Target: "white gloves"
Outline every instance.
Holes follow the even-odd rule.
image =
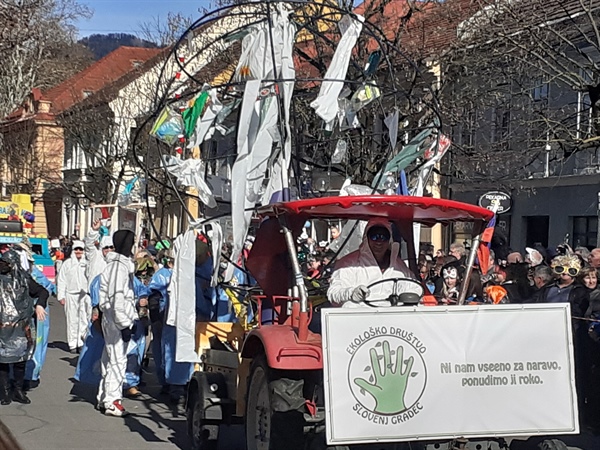
[[[364,285],[360,285],[354,289],[351,296],[350,300],[355,303],[365,302],[364,301],[370,293],[369,289],[365,286]]]

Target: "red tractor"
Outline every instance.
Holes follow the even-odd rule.
[[[306,221],[317,219],[368,220],[377,217],[390,221],[406,243],[406,254],[402,255],[414,273],[418,273],[414,246],[413,225],[417,222],[426,226],[447,225],[453,222],[468,222],[472,224],[472,249],[468,258],[465,279],[469,279],[474,263],[480,236],[494,215],[492,211],[468,204],[433,198],[373,195],[317,198],[268,205],[257,211],[263,220],[259,228],[246,266],[258,283],[261,293],[256,295],[258,323],[256,327],[246,332],[234,325],[215,324],[216,335],[221,330],[221,341],[229,341],[224,344],[200,346],[203,360],[193,377],[189,391],[187,408],[189,429],[194,449],[216,449],[219,427],[223,424],[244,423],[247,450],[316,449],[343,449],[347,446],[327,447],[324,435],[326,418],[323,375],[324,353],[321,334],[310,331],[309,326],[316,318],[297,256],[297,239]],[[392,300],[396,305],[415,304],[414,296],[401,296]],[[465,285],[458,299],[460,304],[465,301]],[[455,448],[453,444],[437,444],[437,448]],[[398,443],[396,448],[408,448],[406,443]],[[425,448],[422,443],[409,448]],[[422,296],[416,302],[424,303]]]

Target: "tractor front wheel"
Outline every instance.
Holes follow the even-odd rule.
[[[245,426],[247,450],[301,450],[305,450],[304,419],[302,412],[294,410],[281,412],[275,409],[273,382],[285,381],[283,372],[269,368],[265,355],[255,357],[252,363],[248,384],[245,421]]]
[[[197,392],[187,401],[191,403],[188,407],[188,419],[191,441],[191,450],[217,450],[217,441],[219,425],[217,424],[207,424],[204,418],[199,394]]]

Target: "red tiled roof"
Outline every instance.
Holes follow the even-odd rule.
[[[480,4],[477,0],[447,0],[442,3],[425,1],[413,3],[413,10],[411,14],[408,0],[392,0],[380,9],[381,0],[367,0],[357,7],[354,12],[361,15],[369,14],[368,23],[364,28],[370,27],[380,39],[382,32],[390,43],[396,39],[396,33],[401,33],[397,41],[397,46],[399,50],[414,59],[429,57],[441,54],[451,49],[452,45],[457,39],[457,28],[459,24],[479,10]],[[315,78],[323,75],[319,75],[318,70],[307,61],[296,54],[294,59],[298,77]],[[311,39],[296,45],[304,54],[312,58],[318,58],[315,46]],[[369,51],[378,50],[379,44],[371,37],[366,44]],[[398,59],[399,55],[393,51],[390,55],[391,59]],[[325,59],[329,58],[332,54],[324,54]],[[333,52],[335,48],[326,49]]]
[[[458,38],[457,29],[459,24],[470,17],[481,9],[481,2],[474,0],[446,0],[445,2],[436,4],[436,6],[428,10],[425,14],[421,14],[407,25],[407,35],[403,47],[410,53],[414,54],[418,51],[423,56],[430,56],[437,55],[449,51]]]
[[[473,0],[447,0],[443,2],[436,2],[426,1],[413,3],[413,10],[411,14],[407,0],[391,0],[379,13],[372,16],[368,21],[381,29],[389,41],[394,41],[396,38],[395,34],[399,31],[398,46],[400,50],[415,57],[423,57],[432,56],[449,50],[452,44],[457,38],[457,28],[459,24],[479,10],[481,6],[480,2]],[[365,2],[354,10],[359,14],[364,14],[367,7]],[[378,0],[373,0],[373,5],[377,5]]]
[[[55,115],[69,108],[85,99],[87,95],[93,94],[133,71],[141,64],[142,65],[163,51],[163,49],[151,48],[130,47],[122,46],[60,84],[43,93],[39,88],[33,88],[30,96],[35,104],[41,100],[51,102],[50,114],[37,112],[33,115],[27,114],[23,106],[18,108],[1,121],[5,125],[31,119],[50,121]]]
[[[161,52],[161,49],[154,48],[126,47],[122,46],[64,82],[44,93],[44,98],[52,102],[51,111],[56,114],[72,106],[85,98],[84,92],[94,93],[136,68],[136,63],[143,63],[154,56]]]

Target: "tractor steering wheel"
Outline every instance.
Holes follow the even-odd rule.
[[[412,278],[404,277],[399,277],[395,278],[391,278],[379,280],[372,283],[367,286],[367,290],[379,284],[390,282],[388,283],[394,283],[392,292],[387,299],[369,300],[364,299],[364,303],[371,307],[378,307],[376,303],[384,301],[388,301],[391,306],[397,306],[401,303],[400,300],[400,295],[398,292],[399,283],[404,282],[409,282],[414,284],[419,287],[421,291],[420,296],[422,298],[425,292],[424,288],[420,282]]]

